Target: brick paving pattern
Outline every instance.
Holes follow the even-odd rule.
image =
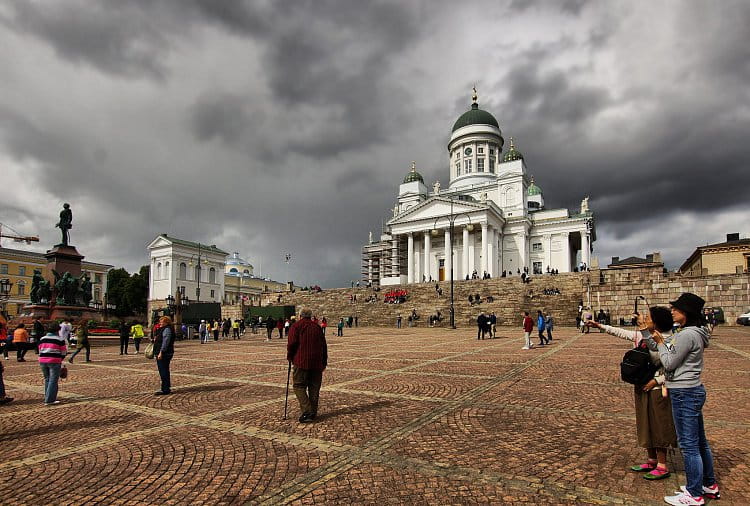
[[[319,418],[314,424],[299,424],[296,398],[290,391],[288,420],[282,420],[286,380],[285,341],[248,334],[241,340],[213,343],[179,342],[173,363],[173,396],[153,397],[159,382],[155,364],[140,355],[119,356],[116,345],[94,347],[91,362],[70,365],[70,378],[61,383],[60,406],[43,406],[41,374],[31,352],[27,364],[6,360],[5,385],[16,401],[0,408],[0,504],[509,504],[658,504],[685,482],[680,452],[669,454],[673,476],[660,482],[648,482],[626,468],[643,460],[644,452],[636,447],[631,387],[619,381],[618,363],[628,344],[600,333],[580,334],[571,329],[558,329],[552,346],[523,352],[520,331],[499,328],[499,339],[477,341],[473,330],[347,328],[345,338],[329,335],[329,368],[324,377]],[[724,504],[750,504],[750,328],[720,327],[706,355],[706,430],[713,447]]]

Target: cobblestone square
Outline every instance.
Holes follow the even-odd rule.
[[[0,407],[0,504],[11,504],[656,504],[684,483],[683,465],[678,451],[668,455],[673,476],[660,482],[649,482],[626,469],[644,458],[636,444],[631,386],[619,380],[619,363],[628,343],[599,333],[581,334],[570,328],[558,329],[552,345],[523,352],[521,333],[504,327],[498,339],[477,340],[473,330],[346,328],[344,338],[329,333],[329,369],[324,375],[318,421],[299,425],[297,401],[290,389],[288,419],[283,419],[286,380],[285,341],[247,333],[240,341],[178,342],[172,370],[173,396],[155,397],[159,382],[155,364],[140,355],[121,356],[114,342],[92,348],[92,362],[69,365],[70,377],[60,384],[61,405],[46,407],[42,401],[42,377],[32,352],[28,362],[5,361],[5,383],[14,403]],[[750,435],[750,329],[735,327],[719,327],[706,354],[705,381],[709,395],[704,414],[722,491],[721,504],[749,505]]]

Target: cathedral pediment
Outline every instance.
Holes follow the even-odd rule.
[[[451,200],[444,197],[432,197],[396,216],[388,222],[388,225],[393,225],[409,223],[425,220],[433,220],[440,217],[448,216],[451,212]],[[464,213],[469,214],[483,211],[487,211],[491,208],[487,203],[453,200],[453,214],[455,215]]]

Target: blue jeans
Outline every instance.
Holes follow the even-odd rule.
[[[171,383],[170,372],[169,368],[172,357],[171,355],[162,355],[162,360],[157,359],[156,362],[158,370],[161,380],[161,391],[164,393],[171,393]]]
[[[45,394],[45,398],[44,402],[48,404],[57,400],[58,386],[58,382],[61,368],[61,364],[57,363],[39,363],[44,377]]]
[[[706,391],[704,385],[688,388],[674,388],[669,390],[669,395],[671,399],[674,422],[680,448],[683,454],[687,483],[687,489],[693,497],[703,496],[702,486],[710,486],[716,484],[712,453],[705,435],[702,408],[706,399]]]

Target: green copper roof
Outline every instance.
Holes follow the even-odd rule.
[[[452,132],[460,128],[471,125],[490,125],[499,128],[499,124],[493,115],[486,111],[479,109],[477,103],[473,103],[470,110],[461,115],[457,120],[452,128]]]
[[[413,161],[412,163],[410,172],[403,178],[403,183],[407,183],[417,181],[422,182],[424,185],[424,180],[421,174],[416,171],[416,162]]]
[[[415,171],[411,172],[409,172],[404,178],[403,183],[407,183],[417,181],[424,183],[424,181],[422,175]]]
[[[527,190],[527,194],[528,196],[541,195],[542,191],[540,187],[534,184],[532,179],[532,182],[528,188]]]
[[[508,162],[516,160],[523,160],[524,158],[523,154],[515,148],[513,140],[513,136],[510,139],[510,148],[503,156],[502,162]]]

